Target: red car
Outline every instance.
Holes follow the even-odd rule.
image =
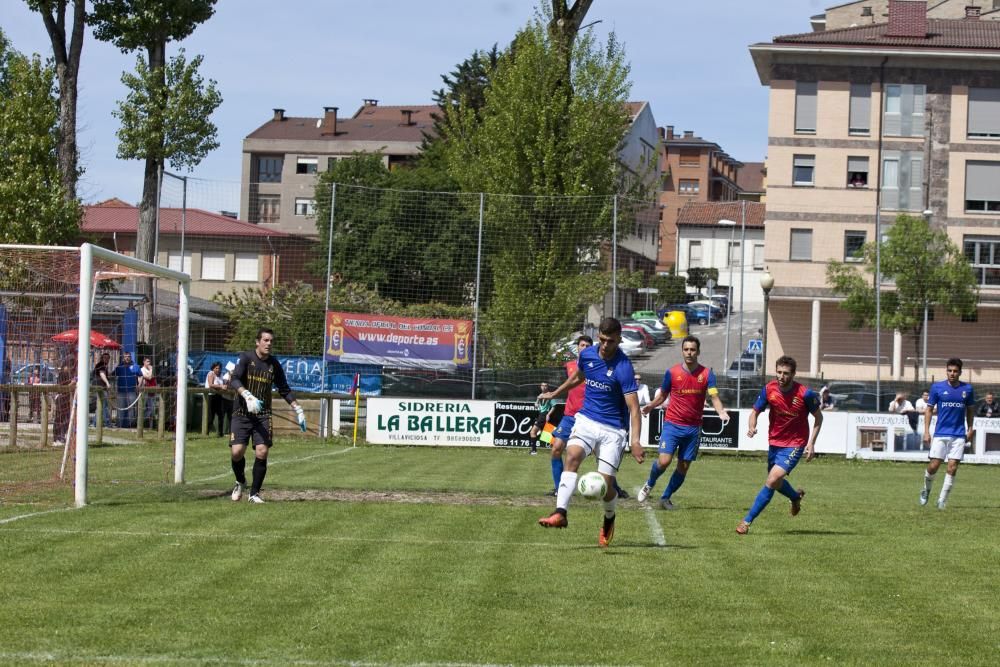
[[[641,335],[646,349],[653,349],[655,346],[655,341],[644,328],[634,325],[623,324],[621,329],[626,330],[633,331]]]

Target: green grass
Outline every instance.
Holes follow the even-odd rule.
[[[0,522],[34,512],[52,511],[0,524],[0,664],[168,665],[509,664],[609,665],[994,664],[1000,651],[1000,596],[995,585],[1000,507],[993,468],[963,465],[946,512],[917,505],[922,466],[825,458],[799,466],[791,480],[809,490],[800,517],[788,517],[788,501],[778,495],[745,538],[733,531],[764,479],[763,457],[703,454],[676,499],[679,511],[642,510],[631,499],[620,506],[615,543],[606,551],[596,547],[601,505],[574,497],[568,530],[543,530],[534,523],[552,507],[541,494],[552,486],[547,456],[529,457],[522,451],[334,446],[285,438],[273,449],[263,507],[229,501],[228,449],[217,439],[192,438],[187,447],[187,485],[169,485],[170,442],[91,449],[91,506],[66,512],[68,486],[38,495],[33,502],[0,503]],[[418,494],[406,501],[276,500],[364,491]],[[641,484],[647,468],[626,460],[621,478],[631,490]],[[658,545],[650,520],[661,526],[666,545]]]

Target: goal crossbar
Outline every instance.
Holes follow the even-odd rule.
[[[190,275],[111,251],[89,243],[80,245],[80,293],[78,331],[76,405],[87,406],[89,401],[90,379],[89,359],[92,318],[91,302],[96,285],[93,269],[95,258],[126,267],[145,274],[176,281],[178,285],[178,310],[176,400],[174,480],[176,484],[183,483],[187,414],[187,360],[188,356]],[[77,454],[75,474],[75,506],[84,506],[87,500],[88,450],[88,411],[80,408],[76,413],[76,432]]]

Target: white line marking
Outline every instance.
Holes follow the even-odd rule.
[[[62,507],[64,508],[59,508],[30,513],[7,518],[0,520],[0,525],[11,523],[23,519],[53,513],[75,510],[80,508],[74,507]]]
[[[85,656],[53,652],[0,652],[0,660],[5,662],[12,661],[75,663],[91,664],[95,662],[137,664],[208,664],[252,666],[289,665],[301,667],[510,667],[493,663],[439,662],[428,662],[412,663],[335,660],[318,661],[292,658],[254,659],[238,659],[218,656],[192,657],[161,655],[95,655]],[[597,667],[585,665],[562,665],[557,667]],[[528,665],[525,667],[541,667],[537,665]]]
[[[268,464],[269,467],[277,465],[295,463],[324,457],[340,455],[349,452],[354,451],[358,448],[347,448],[333,452],[326,452],[289,460],[280,459],[273,461],[269,459]],[[195,480],[192,480],[188,483],[197,483],[213,481],[219,479],[230,476],[233,473],[230,471]]]
[[[654,510],[650,504],[645,504],[643,508],[648,527],[654,542],[657,546],[666,547],[666,542],[664,533]],[[637,496],[640,489],[638,486],[634,491]]]

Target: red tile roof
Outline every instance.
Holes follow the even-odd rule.
[[[191,236],[252,237],[292,237],[293,235],[279,231],[266,229],[254,224],[199,209],[188,208],[184,225],[185,234]],[[108,233],[135,234],[138,226],[139,209],[115,198],[94,205],[86,206],[83,223],[81,228],[83,232],[94,233]],[[159,221],[161,234],[180,234],[182,225],[182,210],[177,208],[161,208]]]
[[[324,134],[321,127],[322,117],[286,117],[282,120],[272,119],[247,135],[247,139],[272,139],[297,140],[400,142],[420,143],[423,139],[424,133],[433,130],[433,120],[430,115],[439,109],[435,105],[385,106],[364,105],[350,118],[337,118],[337,135]],[[410,125],[406,125],[403,110],[411,110]]]
[[[726,219],[735,221],[740,224],[742,208],[741,202],[692,202],[686,204],[679,213],[676,225],[715,226],[721,220]],[[763,228],[765,217],[765,203],[747,201],[746,206],[746,216],[745,223],[747,228]]]
[[[750,192],[755,193],[764,191],[764,186],[765,164],[762,162],[746,162],[739,170],[737,177],[737,187],[743,192]]]
[[[1000,49],[1000,21],[977,20],[928,19],[928,33],[926,37],[887,36],[889,23],[883,23],[825,31],[779,36],[773,39],[774,44],[806,44],[863,47],[881,46],[962,49]]]

